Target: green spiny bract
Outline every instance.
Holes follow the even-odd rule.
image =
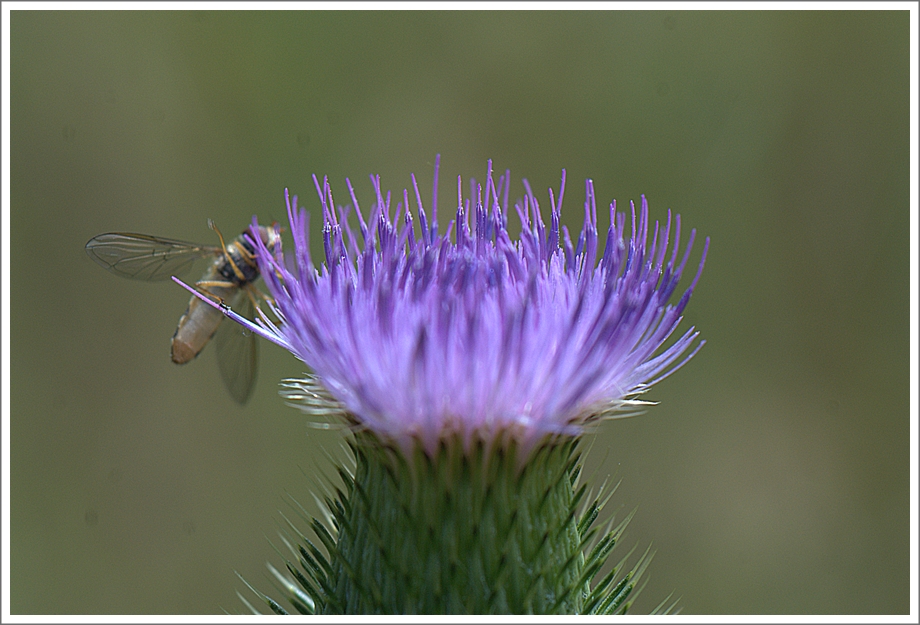
[[[650,559],[648,550],[628,572],[623,573],[627,557],[599,576],[630,518],[601,530],[595,524],[605,500],[587,501],[588,489],[578,482],[581,465],[577,438],[550,439],[521,460],[513,441],[487,445],[477,441],[466,447],[456,438],[443,441],[433,458],[420,449],[410,458],[365,431],[348,442],[355,459],[354,472],[338,467],[342,485],[326,498],[327,520],[309,519],[313,539],[296,530],[298,546],[290,545],[297,561],[286,560],[289,578],[278,574],[279,588],[295,612],[316,614],[624,614],[637,594],[636,584]],[[272,612],[287,613],[279,603],[256,591]]]

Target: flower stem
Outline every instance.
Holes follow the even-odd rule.
[[[432,455],[419,446],[407,457],[404,445],[388,444],[365,430],[348,440],[356,462],[354,471],[338,467],[343,485],[324,501],[328,513],[323,521],[313,518],[310,526],[318,543],[299,532],[300,546],[289,543],[299,565],[287,559],[288,578],[270,567],[292,607],[303,614],[625,614],[638,594],[637,583],[652,558],[647,550],[630,570],[623,568],[631,553],[611,567],[605,566],[632,515],[614,526],[610,517],[603,531],[594,526],[610,494],[586,500],[587,486],[579,483],[580,467],[579,437],[550,438],[523,455],[512,439],[464,445],[458,436],[442,440]],[[278,602],[249,586],[276,614],[288,614]],[[673,611],[663,603],[655,611]]]
[[[521,613],[579,613],[589,590],[586,580],[579,582],[585,561],[578,514],[584,492],[576,492],[578,457],[574,438],[551,442],[538,448],[522,463],[513,443],[490,447],[475,442],[466,450],[458,439],[443,441],[433,458],[419,450],[411,459],[367,433],[358,436],[353,446],[357,461],[355,475],[334,507],[338,530],[327,609],[348,614]]]

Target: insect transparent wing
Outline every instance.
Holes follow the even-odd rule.
[[[228,319],[224,319],[219,326],[214,338],[221,376],[227,389],[235,400],[242,404],[246,403],[254,387],[257,370],[257,344],[255,335],[238,324]],[[252,300],[245,291],[240,290],[238,294],[226,303],[236,312],[250,319],[254,318],[255,312]]]
[[[188,271],[196,260],[221,253],[219,248],[141,234],[123,233],[106,233],[92,238],[85,246],[87,254],[100,265],[116,274],[127,278],[150,281],[167,279],[173,275],[181,275]]]

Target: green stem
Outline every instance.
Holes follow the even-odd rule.
[[[583,541],[579,531],[575,482],[578,457],[575,440],[569,439],[542,445],[523,463],[513,443],[489,449],[480,443],[465,451],[459,440],[444,441],[433,458],[419,450],[410,459],[366,433],[354,442],[357,463],[355,475],[340,499],[336,517],[338,532],[326,611],[350,614],[522,613],[543,614],[580,612],[588,591],[587,583],[577,584],[584,565]]]
[[[512,437],[488,445],[478,441],[467,447],[456,437],[443,440],[432,456],[418,447],[407,457],[401,449],[385,443],[366,431],[348,441],[356,460],[354,473],[338,468],[343,485],[326,502],[328,521],[311,520],[314,541],[301,533],[301,545],[293,547],[298,562],[286,561],[291,578],[275,573],[290,604],[299,612],[313,614],[625,614],[638,592],[635,586],[651,558],[648,550],[630,571],[622,569],[629,555],[611,570],[606,561],[629,521],[629,516],[614,528],[612,517],[603,531],[594,526],[607,498],[586,501],[587,486],[577,484],[580,470],[579,438],[559,438],[546,441],[522,457]],[[256,591],[274,613],[287,613],[277,602]]]

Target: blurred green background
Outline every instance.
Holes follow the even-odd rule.
[[[277,381],[302,372],[299,361],[272,345],[262,344],[260,382],[247,407],[235,405],[221,385],[212,348],[184,368],[169,362],[169,340],[188,297],[177,285],[120,280],[94,264],[82,250],[88,238],[106,231],[130,231],[214,243],[207,219],[236,235],[256,212],[263,221],[283,218],[286,186],[316,211],[311,174],[326,175],[344,203],[346,175],[369,203],[371,172],[398,194],[416,173],[428,195],[434,155],[441,153],[441,206],[452,205],[456,175],[483,177],[488,157],[515,179],[511,197],[520,197],[526,176],[542,200],[567,168],[566,221],[580,224],[584,178],[593,177],[600,201],[648,198],[654,219],[673,209],[712,241],[708,262],[684,322],[698,326],[709,343],[690,364],[651,392],[661,404],[640,418],[604,424],[588,457],[588,472],[623,480],[610,506],[621,515],[638,506],[625,543],[658,550],[634,613],[647,612],[672,591],[687,613],[906,613],[909,609],[908,219],[909,215],[909,16],[907,12],[13,12],[11,19],[11,353],[11,609],[14,613],[218,613],[243,611],[234,570],[267,591],[265,561],[281,564],[272,547],[289,494],[315,511],[310,492],[340,447],[341,433],[312,430],[277,396]]]

